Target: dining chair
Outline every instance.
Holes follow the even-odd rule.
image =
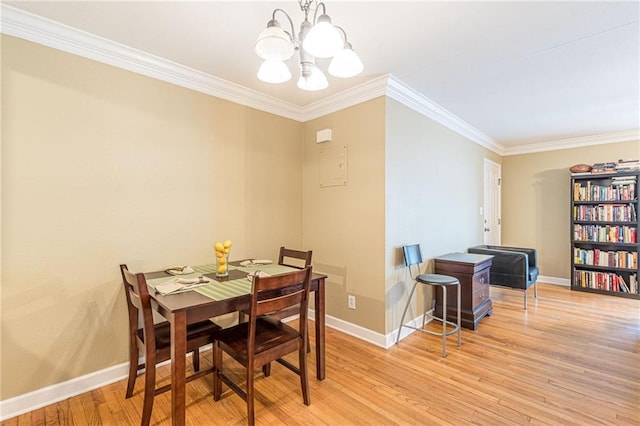
[[[171,383],[156,389],[156,364],[171,359],[170,322],[164,321],[154,324],[151,300],[145,276],[141,273],[134,274],[129,271],[127,265],[121,263],[120,268],[124,286],[129,316],[129,369],[126,398],[130,398],[133,394],[136,379],[139,371],[145,369],[144,399],[142,412],[141,425],[145,426],[149,424],[154,400],[154,396],[170,390]],[[185,380],[188,382],[214,372],[214,367],[200,371],[199,348],[213,342],[213,333],[221,328],[209,320],[187,325],[187,353],[192,351],[192,357],[194,373]],[[144,353],[144,363],[138,364],[140,352]],[[137,327],[141,316],[142,328]]]
[[[243,322],[231,327],[219,330],[214,334],[215,338],[213,349],[214,357],[214,400],[219,401],[223,382],[246,402],[249,425],[255,424],[254,403],[254,394],[255,370],[275,360],[299,376],[304,405],[310,405],[310,400],[307,367],[307,314],[311,267],[300,270],[266,277],[254,276],[250,303],[249,317],[247,322]],[[245,368],[246,384],[244,389],[227,374],[223,368],[223,353],[226,353]],[[265,313],[271,313],[292,307],[297,306],[299,317],[297,329]],[[281,357],[297,351],[299,360],[297,367]]]
[[[286,248],[282,245],[279,251],[278,264],[281,265],[299,269],[310,267],[312,260],[312,250],[306,251]],[[285,318],[295,316],[298,312],[298,308],[294,306],[289,309],[276,312],[269,314],[280,320]],[[242,322],[246,320],[247,311],[242,311],[239,315],[239,321]],[[269,371],[264,371],[267,376]],[[310,347],[308,349],[310,352]]]
[[[461,291],[459,279],[451,276],[440,274],[420,274],[420,266],[423,262],[419,244],[408,245],[403,246],[403,250],[405,266],[409,269],[409,274],[414,283],[403,312],[397,334],[396,345],[400,341],[402,327],[406,327],[418,331],[440,336],[442,337],[442,356],[446,358],[446,336],[456,333],[458,334],[457,345],[461,346]],[[430,330],[424,328],[425,324],[426,310],[423,314],[422,319],[423,320],[422,327],[416,327],[404,324],[405,316],[410,305],[413,295],[418,284],[438,287],[442,289],[442,297],[443,313],[442,318],[438,318],[434,314],[433,319],[442,323],[442,331],[438,332]],[[447,309],[448,303],[447,292],[447,288],[457,288],[457,307],[456,311],[457,319],[457,323],[447,320]],[[451,328],[447,332],[447,325]],[[414,268],[417,274],[414,277]]]

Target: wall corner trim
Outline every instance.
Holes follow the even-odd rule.
[[[389,75],[387,87],[387,95],[393,99],[435,121],[478,144],[500,155],[504,150],[503,146],[491,138],[423,95],[413,89],[393,76]]]

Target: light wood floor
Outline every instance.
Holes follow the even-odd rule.
[[[414,333],[392,348],[385,350],[331,329],[327,329],[327,379],[319,383],[311,373],[311,406],[303,406],[297,377],[279,365],[273,365],[272,377],[257,379],[256,419],[258,424],[329,424],[333,425],[368,424],[460,424],[640,425],[640,301],[571,291],[565,287],[540,284],[537,303],[530,297],[529,311],[522,310],[522,293],[492,287],[494,314],[482,320],[478,331],[463,330],[461,348],[456,347],[454,338],[450,336],[447,359],[442,359],[440,338],[423,333]],[[6,421],[1,425],[99,425],[139,425],[143,382],[139,378],[134,398],[124,400],[125,380]],[[187,385],[187,423],[194,425],[221,425],[246,424],[245,404],[225,387],[222,400],[214,403],[211,396],[212,379],[208,377]],[[170,392],[155,399],[152,424],[170,425]],[[170,373],[168,367],[163,367],[159,374],[166,379]],[[203,355],[203,364],[210,363],[211,352]],[[314,371],[314,357],[311,353],[310,372]]]

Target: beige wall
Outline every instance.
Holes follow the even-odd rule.
[[[502,161],[498,155],[391,99],[387,99],[386,108],[386,222],[385,251],[386,333],[390,332],[398,327],[407,296],[413,284],[403,263],[402,245],[420,243],[423,259],[428,262],[423,271],[434,272],[433,258],[452,252],[465,252],[467,248],[482,243],[483,226],[480,208],[483,204],[483,177],[484,157],[496,162]],[[415,318],[423,309],[420,302],[419,307],[408,312],[406,320]],[[417,300],[423,300],[421,287]]]
[[[434,256],[462,250],[482,242],[482,183],[484,158],[503,164],[503,243],[531,245],[539,249],[543,275],[569,277],[568,207],[569,165],[640,156],[640,143],[634,142],[501,158],[497,155],[391,99],[381,97],[303,124],[3,35],[2,40],[2,198],[0,399],[5,399],[125,362],[127,353],[125,305],[117,265],[126,261],[133,270],[156,270],[172,265],[211,262],[213,241],[233,239],[232,257],[275,257],[280,244],[314,250],[314,270],[328,274],[327,314],[384,335],[397,328],[410,285],[399,247],[420,242],[430,273]],[[321,187],[320,171],[323,159],[346,146],[347,185]],[[316,145],[316,131],[332,128],[333,141]],[[347,309],[347,294],[356,295],[357,310]],[[416,305],[409,316],[418,315]]]
[[[515,245],[538,248],[540,275],[556,278],[570,279],[571,259],[570,242],[570,175],[569,168],[573,165],[582,163],[591,164],[600,162],[631,158],[636,159],[640,158],[640,141],[627,142],[503,157],[502,170],[502,244],[507,245]]]
[[[301,246],[302,224],[302,124],[11,37],[2,36],[2,223],[1,400],[125,362],[127,358],[125,302],[117,264],[125,262],[135,271],[157,270],[176,264],[199,264],[212,262],[214,240],[233,239],[232,257],[276,257],[279,245]]]
[[[328,274],[326,297],[327,314],[377,332],[384,332],[384,258],[385,254],[384,235],[385,177],[384,158],[385,98],[381,97],[305,123],[304,129],[303,218],[303,245],[314,250],[314,270]],[[347,185],[320,187],[320,175],[321,165],[332,166],[322,160],[347,145]],[[316,144],[316,131],[326,128],[332,128],[333,138],[331,142]],[[356,295],[356,310],[348,309],[347,294]]]

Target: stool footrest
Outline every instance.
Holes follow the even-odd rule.
[[[439,332],[422,328],[415,327],[408,325],[403,325],[402,327],[424,332],[430,334],[440,336],[444,335],[441,333],[443,332]],[[447,331],[445,335],[446,336],[452,335],[453,334],[457,332],[460,328],[457,324],[446,320],[446,324],[453,327],[453,329]],[[441,321],[441,320],[437,318],[433,318],[436,320]]]

